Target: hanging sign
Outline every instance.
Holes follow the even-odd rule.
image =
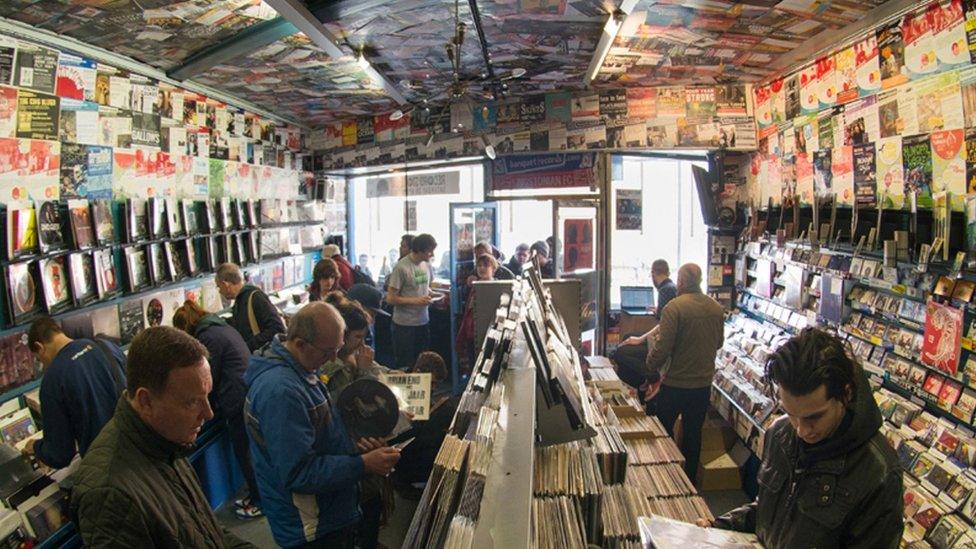
[[[490,185],[491,191],[508,190],[584,187],[594,189],[596,182],[596,153],[571,153],[569,154],[546,154],[500,157],[492,162]]]

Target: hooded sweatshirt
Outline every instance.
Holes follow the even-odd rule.
[[[720,527],[754,533],[767,548],[857,547],[868,548],[898,548],[903,532],[903,500],[902,471],[894,451],[879,429],[883,421],[863,370],[857,365],[855,399],[849,406],[847,415],[835,434],[822,443],[807,445],[799,438],[788,417],[779,418],[765,434],[762,464],[758,477],[759,493],[756,501],[719,517],[715,524]]]
[[[198,323],[193,334],[208,350],[213,382],[213,389],[210,395],[211,406],[227,419],[241,414],[247,390],[243,378],[250,359],[250,352],[242,336],[224,320],[213,314],[206,314]]]

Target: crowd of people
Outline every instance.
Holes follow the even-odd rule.
[[[349,264],[334,246],[327,246],[313,270],[308,302],[286,320],[263,290],[246,282],[239,265],[221,264],[214,277],[221,296],[234,303],[225,319],[188,300],[174,312],[173,327],[150,327],[133,339],[126,356],[119,346],[100,337],[72,340],[50,316],[35,320],[28,331],[28,345],[45,368],[40,393],[45,436],[24,449],[49,467],[64,468],[80,455],[69,509],[86,546],[168,546],[249,547],[219,525],[186,457],[207,422],[223,421],[246,483],[246,494],[234,502],[236,515],[243,519],[266,516],[276,544],[288,547],[376,547],[381,521],[390,515],[394,488],[414,489],[427,479],[458,402],[450,391],[445,360],[428,349],[428,306],[439,297],[430,287],[432,276],[429,262],[438,244],[426,234],[405,240],[404,253],[387,279],[386,301],[392,308],[395,369],[432,374],[431,418],[420,422],[403,412],[395,430],[413,442],[401,451],[380,438],[360,436],[348,427],[336,405],[344,389],[359,379],[378,379],[390,370],[377,363],[370,343],[376,316],[389,315],[383,308],[384,295],[365,271]]]

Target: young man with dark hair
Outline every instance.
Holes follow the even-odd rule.
[[[428,308],[436,296],[430,290],[432,273],[429,261],[433,257],[437,244],[434,238],[428,234],[420,234],[411,241],[411,253],[400,259],[390,275],[386,300],[394,309],[392,331],[396,370],[409,370],[414,364],[418,355],[429,348],[429,313]]]
[[[518,276],[522,274],[524,264],[528,262],[531,254],[529,245],[525,243],[521,243],[517,245],[514,253],[510,259],[505,265],[513,274],[514,276]]]
[[[615,351],[612,357],[617,366],[617,371],[620,379],[635,389],[639,388],[645,382],[644,365],[648,352],[648,345],[647,341],[654,330],[650,330],[642,335],[630,334],[624,339]],[[669,266],[666,260],[658,259],[652,263],[652,282],[658,291],[656,317],[659,321],[662,317],[662,312],[665,307],[677,294],[677,288],[669,277]]]
[[[756,501],[719,517],[715,523],[718,527],[756,533],[764,546],[772,548],[809,547],[836,547],[897,548],[902,538],[903,524],[903,498],[902,471],[894,451],[881,432],[882,417],[864,372],[847,351],[844,342],[822,331],[810,328],[789,340],[771,357],[766,366],[766,378],[773,385],[786,416],[778,419],[766,432]]]
[[[253,546],[236,538],[219,525],[186,457],[205,422],[214,416],[207,399],[212,385],[207,349],[191,336],[173,327],[151,327],[137,335],[131,344],[127,364],[127,389],[116,408],[115,414],[92,444],[77,470],[70,507],[85,547],[207,547],[230,548]]]
[[[245,283],[240,267],[232,263],[224,263],[218,267],[215,278],[218,290],[223,298],[233,302],[232,315],[229,322],[242,336],[252,352],[269,343],[274,336],[285,331],[285,327],[278,310],[262,290],[253,285]]]
[[[399,458],[400,452],[375,439],[361,439],[354,445],[336,405],[336,399],[318,377],[318,370],[324,363],[334,360],[344,345],[345,322],[334,306],[323,302],[313,302],[300,309],[290,321],[286,337],[277,336],[271,344],[252,356],[245,378],[249,388],[244,410],[251,442],[251,453],[262,501],[262,509],[268,519],[276,543],[282,547],[331,548],[352,548],[356,527],[360,520],[358,486],[367,474],[389,475]]]
[[[652,387],[648,399],[655,398],[656,413],[669,434],[673,436],[675,422],[680,414],[682,420],[681,450],[686,459],[685,471],[693,483],[697,477],[701,445],[701,431],[709,404],[717,350],[722,346],[724,338],[724,310],[716,301],[702,292],[702,270],[697,264],[687,263],[680,268],[678,274],[678,296],[664,308],[656,341],[647,357],[646,364],[647,381]]]
[[[77,451],[83,457],[98,434],[111,417],[125,385],[124,365],[125,356],[119,347],[108,341],[84,339],[73,340],[66,335],[54,319],[45,316],[34,321],[28,332],[28,347],[44,367],[40,390],[41,412],[44,422],[44,439],[28,441],[25,451],[50,467],[61,468],[69,466]]]
[[[538,265],[540,276],[545,279],[550,279],[555,278],[555,265],[551,257],[551,249],[547,241],[537,241],[531,245],[530,249],[531,255],[531,260]]]

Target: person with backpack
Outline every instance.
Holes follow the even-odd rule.
[[[77,446],[78,453],[84,457],[90,445],[114,413],[117,402],[125,387],[126,379],[124,371],[125,356],[117,345],[101,339],[70,339],[52,317],[42,316],[32,323],[27,334],[28,347],[45,368],[40,388],[41,413],[44,423],[44,438],[28,441],[24,451],[35,456],[41,462],[53,468],[68,467],[75,455]]]
[[[341,253],[339,246],[334,244],[329,244],[323,247],[322,253],[322,257],[332,259],[336,264],[339,270],[340,276],[338,283],[342,290],[348,290],[353,284],[357,283],[356,276],[357,271],[349,261]],[[364,274],[359,272],[361,276]]]
[[[229,323],[242,335],[250,351],[259,349],[271,341],[275,335],[285,332],[285,325],[277,309],[265,293],[254,285],[244,283],[243,275],[238,265],[231,263],[224,263],[218,267],[216,274],[216,283],[221,296],[225,299],[233,301],[232,316]]]

